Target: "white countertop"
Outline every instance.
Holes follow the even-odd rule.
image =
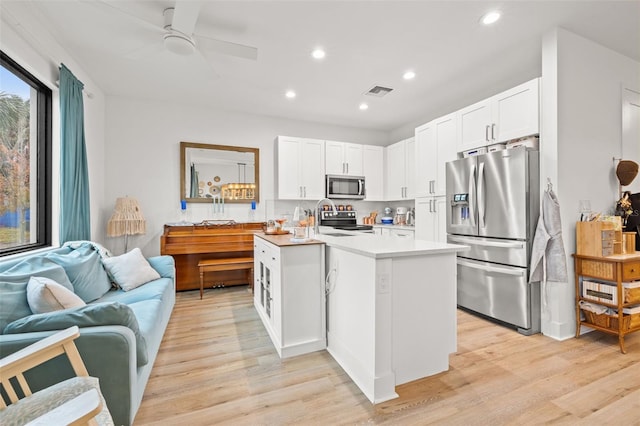
[[[315,239],[323,241],[330,247],[334,247],[365,256],[376,258],[388,258],[408,256],[415,256],[444,253],[452,253],[468,250],[468,246],[400,238],[379,236],[368,234],[361,234],[336,237],[320,233]]]

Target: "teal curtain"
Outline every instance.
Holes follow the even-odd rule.
[[[60,243],[76,240],[91,240],[89,182],[84,130],[83,83],[78,80],[65,65],[61,63],[59,80],[60,96],[61,134],[61,172],[60,183],[61,187],[60,216]]]

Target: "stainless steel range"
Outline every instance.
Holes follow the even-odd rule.
[[[370,225],[357,225],[357,211],[337,211],[335,214],[332,210],[320,212],[320,220],[319,225],[324,226],[330,226],[336,229],[350,231],[354,231],[366,233],[373,233],[373,227]]]

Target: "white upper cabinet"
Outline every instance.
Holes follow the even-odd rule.
[[[458,113],[453,113],[434,120],[415,129],[416,152],[415,159],[416,168],[415,197],[427,196],[444,195],[446,190],[445,181],[445,163],[456,159],[457,127]]]
[[[416,168],[415,191],[417,197],[421,197],[431,195],[432,183],[436,178],[437,158],[437,150],[434,127],[434,121],[415,128],[416,158]]]
[[[460,152],[484,146],[490,143],[490,130],[492,121],[491,108],[491,100],[485,100],[459,110],[459,133],[460,137],[457,146],[457,151]]]
[[[458,127],[459,131],[457,151],[460,152],[539,133],[539,79],[535,79],[460,110]]]
[[[394,200],[413,199],[415,192],[414,188],[416,164],[414,156],[415,154],[415,138],[409,138],[386,147],[386,162],[385,173],[387,186],[386,189],[386,199],[390,201]]]
[[[493,134],[495,142],[503,142],[514,139],[539,133],[539,79],[535,79],[506,91],[498,95],[494,96],[493,109],[493,116],[495,125]]]
[[[325,141],[325,166],[326,174],[333,175],[363,176],[363,145],[358,144],[330,141]]]
[[[365,178],[365,201],[384,201],[384,148],[380,146],[364,145],[363,148],[363,175]]]
[[[324,186],[325,178],[324,162],[318,160],[324,158],[324,141],[312,139],[279,136],[277,139],[276,156],[278,199],[298,200],[307,199],[318,200],[326,195]]]

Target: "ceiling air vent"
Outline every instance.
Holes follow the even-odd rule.
[[[374,86],[366,92],[363,94],[371,96],[382,97],[384,96],[393,90],[392,88],[382,87],[384,86],[376,86],[378,85]]]

